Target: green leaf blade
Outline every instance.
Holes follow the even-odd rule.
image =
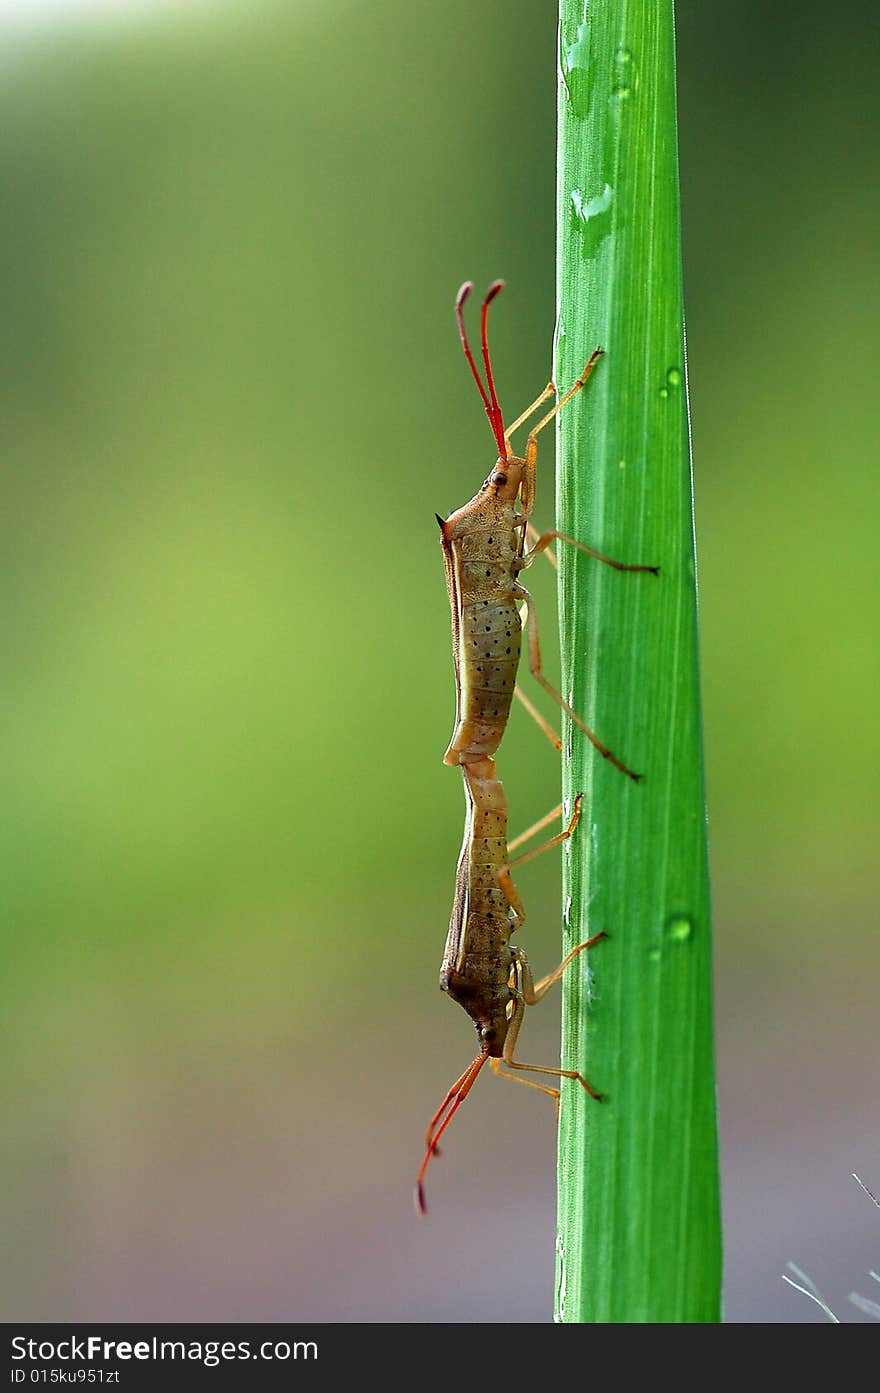
[[[614,753],[645,776],[637,785],[602,760],[576,728],[569,736],[570,759],[564,761],[564,795],[585,794],[585,814],[565,863],[566,949],[605,928],[611,937],[590,953],[590,968],[567,972],[563,996],[563,1060],[608,1095],[598,1107],[576,1085],[565,1084],[561,1120],[557,1319],[580,1321],[717,1321],[720,1317],[720,1229],[712,1031],[710,915],[697,645],[695,563],[682,299],[672,3],[596,0],[587,10],[563,0],[561,7],[557,381],[562,389],[576,378],[596,345],[607,350],[587,388],[558,417],[558,507],[559,529],[622,561],[661,565],[661,576],[617,573],[566,546],[560,546],[560,608],[564,692]]]

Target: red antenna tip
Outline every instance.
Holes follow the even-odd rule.
[[[473,289],[473,283],[467,280],[459,290],[456,299],[455,306],[457,311],[460,311]]]
[[[423,1217],[427,1215],[427,1208],[425,1200],[423,1183],[418,1182],[415,1192],[415,1204],[417,1213]]]
[[[505,282],[502,280],[496,280],[488,289],[485,300],[485,304],[488,305],[496,297],[498,293],[505,288]]]

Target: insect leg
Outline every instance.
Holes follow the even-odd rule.
[[[549,825],[562,815],[564,805],[560,804],[522,833],[508,843],[508,853],[516,849],[516,848],[545,827]]]
[[[597,361],[603,355],[604,349],[597,348],[592,353],[582,373],[569,390],[563,395],[552,409],[538,423],[529,434],[527,446],[527,461],[529,450],[534,456],[537,450],[536,437],[555,417],[561,410],[585,385]]]
[[[503,1066],[501,1060],[492,1057],[490,1064],[496,1076],[509,1079],[513,1081],[536,1089],[548,1095],[558,1102],[560,1095],[560,1090],[517,1075],[509,1072]],[[522,1067],[517,1064],[517,1068]]]
[[[512,861],[495,869],[495,877],[499,886],[518,916],[518,922],[512,927],[519,928],[525,919],[525,913],[510,876],[510,872],[514,867],[527,862],[570,837],[580,817],[582,795],[578,795],[568,827],[563,831],[536,848],[524,854]],[[561,810],[560,806],[516,839],[517,844],[530,837],[558,815]]]
[[[560,1068],[520,1063],[508,1058],[506,1052],[503,1058],[507,1069],[503,1068],[499,1065],[493,1065],[495,1072],[505,1077],[512,1078],[516,1081],[530,1084],[558,1099],[560,1090],[541,1085],[531,1080],[522,1080],[507,1071],[510,1069],[535,1072],[578,1081],[591,1098],[598,1102],[603,1101],[603,1095],[594,1089],[579,1072]]]
[[[516,866],[523,864],[571,837],[580,817],[583,794],[578,794],[575,799],[572,814],[566,829],[544,843],[503,866],[497,873],[508,872]],[[563,811],[561,804],[508,844],[508,851],[513,850],[545,827]]]
[[[527,520],[526,529],[526,536],[532,548],[522,559],[522,566],[524,567],[530,564],[534,556],[539,553],[534,544],[541,539],[541,535],[531,522]],[[541,550],[554,569],[558,570],[558,562],[555,552],[547,548],[547,542]]]
[[[526,1004],[532,1005],[540,1001],[552,985],[559,980],[567,967],[580,953],[590,948],[603,939],[608,937],[607,933],[603,930],[577,946],[569,952],[557,969],[543,978],[536,985],[533,981],[530,967],[524,955],[520,955],[521,981],[521,988],[523,999]]]
[[[498,884],[508,903],[516,916],[516,921],[510,929],[511,934],[525,922],[526,914],[522,902],[509,874],[509,867],[503,866],[496,869],[494,873]]]
[[[555,385],[551,380],[534,402],[505,430],[505,439],[508,444],[511,434],[527,420],[540,405],[556,392]]]
[[[559,753],[562,749],[562,741],[553,729],[517,684],[514,688],[514,694]]]
[[[514,1011],[508,1027],[504,1051],[504,1062],[507,1062],[508,1053],[512,1056],[523,1018],[525,1003],[522,995],[518,990],[514,998]],[[554,1088],[530,1079],[522,1078],[517,1074],[508,1072],[503,1066],[502,1060],[493,1057],[490,1061],[493,1071],[496,1075],[536,1089],[552,1097],[558,1103],[560,1095],[559,1089]],[[514,967],[517,982],[521,980],[519,959]]]
[[[576,1071],[546,1066],[523,1064],[514,1060],[513,1056],[523,1016],[525,1004],[534,993],[526,955],[520,950],[516,950],[516,973],[521,989],[515,998],[514,1013],[509,1026],[503,1052],[502,1061],[491,1060],[493,1071],[497,1074],[539,1089],[558,1100],[559,1090],[533,1081],[519,1078],[517,1074],[508,1071],[529,1071],[577,1080],[595,1101],[602,1101],[602,1095],[595,1090],[581,1074]],[[560,974],[575,955],[590,944],[584,943],[571,953],[553,976]]]
[[[523,558],[524,565],[529,565],[536,555],[545,550],[555,538],[570,544],[601,562],[619,571],[629,571],[648,572],[659,576],[659,566],[623,563],[608,557],[594,549],[555,529],[539,535],[535,529],[529,525],[527,531],[532,545],[530,550]],[[558,565],[555,556],[550,552],[546,552],[553,565]]]
[[[533,599],[527,590],[518,584],[515,588],[516,597],[525,601],[528,612],[528,632],[529,666],[534,677],[559,705],[587,737],[600,754],[618,769],[637,783],[642,776],[623,764],[574,711],[561,695],[543,675],[540,652],[539,638]]]
[[[530,432],[527,441],[525,460],[525,470],[521,492],[523,512],[527,515],[532,511],[535,495],[537,448],[537,436],[555,417],[559,412],[585,385],[598,359],[602,356],[603,350],[598,348],[592,354],[581,375],[572,386]]]

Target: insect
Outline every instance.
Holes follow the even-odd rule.
[[[505,428],[496,392],[488,345],[488,309],[504,284],[497,280],[488,290],[481,308],[481,343],[487,383],[484,388],[466,334],[462,309],[473,287],[469,281],[462,286],[456,299],[456,315],[463,350],[481,395],[499,451],[497,463],[473,499],[439,522],[452,620],[453,657],[456,683],[456,723],[444,760],[448,764],[463,764],[496,752],[504,733],[516,687],[523,616],[528,618],[528,660],[531,673],[587,737],[604,758],[636,782],[641,777],[614,755],[543,675],[534,600],[520,582],[519,574],[557,538],[617,570],[658,573],[658,567],[621,563],[555,529],[539,535],[530,522],[536,490],[537,436],[584,386],[603,352],[596,348],[576,382],[529,432],[524,457],[514,455],[509,438],[556,390],[552,382],[511,426]],[[526,551],[526,533],[533,542]],[[554,739],[540,717],[542,728]]]
[[[577,797],[567,828],[542,845],[511,862],[508,853],[547,822],[547,818],[507,846],[507,799],[492,758],[485,756],[462,765],[467,807],[464,836],[457,869],[455,893],[441,972],[441,987],[472,1016],[479,1042],[479,1053],[450,1089],[427,1129],[425,1156],[416,1180],[416,1204],[420,1213],[425,1214],[424,1175],[441,1137],[488,1059],[495,1074],[524,1083],[558,1099],[560,1090],[519,1076],[519,1070],[575,1079],[597,1102],[601,1097],[579,1072],[514,1061],[514,1052],[526,1005],[538,1003],[572,960],[607,935],[601,933],[574,948],[555,971],[535,984],[525,951],[509,944],[510,936],[526,919],[523,907],[510,875],[511,868],[570,838],[580,816],[581,798]]]
[[[528,1071],[575,1079],[596,1100],[601,1097],[577,1071],[516,1063],[513,1056],[526,1005],[539,1001],[576,956],[607,935],[600,933],[574,948],[555,971],[535,984],[524,951],[511,946],[508,939],[526,918],[509,871],[572,836],[580,814],[580,795],[565,830],[534,850],[510,862],[510,852],[562,813],[561,805],[508,845],[506,797],[493,760],[505,730],[514,694],[518,696],[558,751],[562,742],[516,685],[523,619],[528,616],[528,657],[532,673],[607,761],[636,782],[640,777],[612,753],[543,676],[533,600],[518,576],[554,539],[565,541],[617,570],[658,573],[658,567],[620,563],[555,529],[539,535],[530,520],[535,498],[538,434],[585,385],[602,352],[596,349],[577,381],[530,431],[523,458],[513,454],[510,436],[556,392],[552,381],[512,426],[505,428],[496,392],[488,345],[488,309],[504,284],[496,280],[488,290],[481,307],[481,346],[487,381],[484,388],[466,334],[462,309],[473,288],[469,281],[458,292],[455,310],[463,352],[477,384],[499,452],[496,465],[475,497],[444,520],[438,515],[450,603],[456,691],[456,726],[443,760],[462,769],[467,807],[464,837],[458,863],[455,894],[441,972],[441,988],[462,1005],[475,1023],[481,1051],[448,1092],[427,1129],[425,1155],[416,1184],[417,1208],[425,1213],[423,1178],[440,1139],[488,1059],[495,1072],[559,1098],[559,1090],[518,1075]]]

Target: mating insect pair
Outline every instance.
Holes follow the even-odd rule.
[[[657,567],[619,563],[555,529],[539,535],[530,520],[535,500],[538,435],[585,385],[602,351],[595,350],[577,381],[529,432],[524,457],[515,456],[509,438],[556,392],[552,382],[511,426],[505,428],[494,383],[487,336],[488,307],[504,285],[499,281],[490,286],[481,309],[481,345],[487,385],[483,385],[464,328],[463,307],[473,285],[464,284],[456,300],[456,315],[464,353],[478,387],[498,449],[498,461],[477,495],[445,520],[438,516],[451,610],[457,722],[444,761],[461,767],[465,786],[466,820],[456,879],[456,889],[441,971],[441,986],[474,1020],[481,1051],[451,1088],[428,1126],[425,1156],[417,1179],[416,1206],[424,1214],[423,1176],[442,1135],[488,1059],[494,1071],[559,1098],[559,1090],[510,1071],[526,1071],[576,1079],[593,1098],[601,1097],[579,1073],[554,1067],[521,1064],[512,1058],[526,1005],[538,1002],[576,956],[605,935],[600,933],[571,951],[556,971],[534,984],[525,953],[508,941],[525,919],[524,911],[509,871],[571,836],[580,815],[580,796],[564,831],[512,862],[509,853],[562,814],[561,805],[516,840],[507,843],[507,802],[493,759],[506,728],[513,696],[518,696],[558,751],[561,741],[516,685],[523,621],[528,618],[528,660],[531,673],[607,760],[635,782],[641,778],[614,755],[543,676],[533,598],[518,580],[521,572],[557,538],[617,570],[657,572]]]

